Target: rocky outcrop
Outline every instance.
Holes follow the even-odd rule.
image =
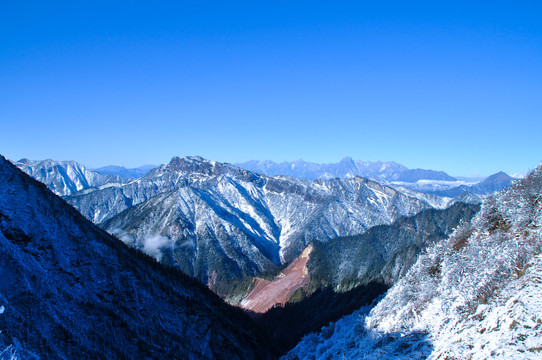
[[[306,249],[272,280],[267,280],[259,278],[255,279],[256,284],[249,294],[240,302],[240,307],[255,313],[264,313],[274,306],[284,306],[298,289],[301,289],[309,284],[309,274],[306,266],[313,248],[310,244]]]

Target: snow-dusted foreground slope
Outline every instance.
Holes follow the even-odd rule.
[[[0,346],[1,358],[10,358],[13,349],[21,359],[248,359],[273,358],[273,350],[253,323],[241,310],[229,306],[203,285],[173,268],[166,268],[149,257],[129,247],[97,227],[42,184],[32,179],[0,156]]]
[[[501,193],[486,199],[481,210],[470,223],[460,226],[449,239],[429,249],[368,315],[365,308],[323,329],[320,333],[306,336],[285,358],[326,359],[330,358],[383,359],[413,359],[417,358],[444,359],[482,359],[491,358],[514,359],[540,359],[542,355],[542,294],[541,290],[542,260],[542,166]]]

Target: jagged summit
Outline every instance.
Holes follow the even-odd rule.
[[[209,176],[213,176],[227,174],[247,173],[247,171],[236,166],[226,163],[222,163],[206,159],[199,156],[187,156],[185,157],[175,156],[161,169],[165,171],[172,171],[181,172],[187,174],[199,174]]]
[[[150,170],[148,173],[139,180],[148,181],[159,177],[168,176],[187,178],[215,177],[225,175],[246,178],[254,178],[255,174],[250,171],[228,163],[223,163],[211,160],[209,160],[199,156],[175,156],[167,163]]]
[[[208,175],[212,175],[215,171],[216,163],[205,159],[201,157],[197,156],[191,156],[183,157],[177,156],[172,158],[168,164],[164,168],[172,171],[176,171],[191,172],[200,173]]]
[[[77,162],[73,160],[55,160],[48,158],[49,159],[39,160],[32,160],[27,158],[23,158],[19,160],[16,162],[31,164],[37,164],[42,163],[53,164],[57,163],[68,164],[77,164]]]

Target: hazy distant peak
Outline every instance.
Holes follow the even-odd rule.
[[[336,163],[330,163],[322,164],[297,160],[289,162],[276,163],[268,160],[260,161],[249,161],[235,164],[248,170],[272,176],[282,175],[312,180],[319,179],[344,178],[351,178],[355,176],[360,176],[369,178],[380,181],[385,180],[391,180],[391,175],[408,169],[406,167],[395,162],[369,161],[365,161],[355,160],[347,156]]]
[[[396,175],[396,181],[411,182],[415,182],[421,179],[428,180],[453,181],[457,181],[457,179],[453,177],[442,171],[429,170],[423,169],[413,169],[405,170]]]
[[[352,163],[353,165],[354,161],[351,157],[347,156],[343,158],[340,161],[340,163]]]
[[[133,168],[128,168],[124,166],[110,165],[94,169],[91,170],[104,175],[117,175],[128,179],[130,178],[134,179],[142,177],[149,173],[153,169],[157,168],[159,166],[155,165],[146,164],[139,167]]]
[[[500,171],[487,177],[484,181],[490,179],[488,180],[499,179],[511,179],[512,177],[505,173],[506,172]]]
[[[475,186],[479,187],[477,188],[483,189],[487,193],[500,190],[510,185],[516,179],[501,171],[492,175],[491,175],[481,182]]]

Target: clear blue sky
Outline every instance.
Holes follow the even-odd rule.
[[[394,160],[412,168],[440,169],[454,175],[490,174],[501,169],[510,173],[525,172],[542,161],[542,6],[539,1],[480,2],[476,1],[386,2],[301,1],[235,2],[183,1],[176,2],[54,1],[21,1],[0,1],[0,153],[11,159],[74,159],[90,167],[114,164],[129,166],[165,163],[174,155],[197,155],[220,161],[235,162],[258,159],[334,162],[347,155],[360,160]]]

